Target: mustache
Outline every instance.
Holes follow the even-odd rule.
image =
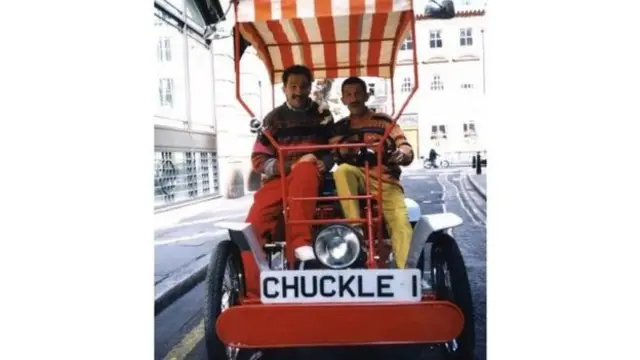
[[[348,105],[350,106],[359,106],[363,105],[363,103],[358,101],[354,102],[353,102]]]

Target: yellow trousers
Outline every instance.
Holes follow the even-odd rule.
[[[400,186],[391,183],[383,182],[382,194],[383,198],[382,210],[384,219],[391,237],[393,251],[397,267],[404,268],[407,260],[410,243],[412,235],[412,229],[408,217],[408,211],[404,199],[404,195]],[[360,168],[347,164],[342,164],[333,172],[338,196],[350,196],[359,194],[359,189],[365,189],[364,170]],[[355,219],[360,218],[360,210],[358,200],[341,200],[341,206],[347,219]],[[370,182],[371,190],[373,194],[377,194],[379,184],[378,180],[371,177]]]

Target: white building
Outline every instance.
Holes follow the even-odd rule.
[[[212,39],[208,41],[204,36],[206,31],[204,17],[192,0],[164,0],[155,0],[155,14],[154,23],[156,46],[155,61],[158,79],[155,88],[153,121],[155,142],[155,204],[157,208],[214,196],[237,197],[247,192],[250,169],[249,157],[255,136],[249,132],[249,115],[236,99],[233,37],[231,32],[233,21],[233,11],[229,12],[225,21]],[[245,101],[260,119],[271,107],[271,93],[266,70],[250,47],[241,60],[241,92]],[[183,14],[186,5],[187,21],[183,21]]]
[[[417,10],[426,8],[428,0],[415,0],[417,42],[410,37],[406,39],[398,54],[396,71],[394,81],[396,112],[411,92],[415,83],[413,67],[413,46],[417,51],[419,85],[399,122],[416,150],[422,156],[427,156],[431,148],[455,161],[469,161],[474,151],[485,150],[483,140],[487,137],[483,126],[486,121],[486,102],[484,92],[485,77],[484,72],[484,41],[485,21],[484,12],[485,0],[454,0],[456,15],[455,19],[446,20],[428,19]],[[387,101],[387,111],[391,112],[390,101]]]

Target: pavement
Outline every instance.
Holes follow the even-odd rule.
[[[414,199],[420,206],[423,214],[446,212],[454,212],[463,219],[464,224],[453,230],[453,236],[458,241],[467,266],[474,303],[477,343],[475,360],[486,360],[486,190],[483,197],[475,187],[486,189],[486,169],[480,177],[463,168],[435,169],[429,170],[414,168],[404,172],[402,180],[407,197]],[[190,212],[183,209],[183,214],[176,215],[163,226],[156,225],[156,295],[166,293],[186,283],[184,279],[205,268],[208,261],[208,252],[215,243],[225,237],[214,225],[220,219],[242,221],[251,203],[252,196],[234,200],[219,199]],[[192,280],[178,295],[160,306],[163,312],[155,313],[155,359],[188,360],[205,359],[203,316],[204,295],[203,272],[200,279]],[[164,215],[167,219],[172,217]]]
[[[487,173],[486,172],[486,168],[482,168],[482,171],[480,175],[476,174],[475,170],[468,170],[466,174],[471,184],[477,192],[481,194],[484,198],[486,200],[487,179],[486,178]]]
[[[227,231],[216,227],[215,223],[219,221],[244,221],[254,195],[250,194],[241,198],[235,199],[229,199],[219,198],[169,211],[156,214],[154,219],[155,225],[154,233],[155,237],[155,307],[157,313],[188,291],[204,278],[210,250],[215,243],[228,236]]]

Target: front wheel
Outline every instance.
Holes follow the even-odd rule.
[[[462,311],[464,318],[463,330],[457,338],[444,345],[445,358],[453,360],[470,360],[474,359],[475,337],[475,326],[473,305],[467,270],[460,250],[455,240],[450,236],[444,233],[436,233],[434,237],[431,253],[431,273],[436,297],[440,300],[450,301],[457,305]]]
[[[208,360],[236,360],[259,359],[261,353],[249,350],[239,349],[225,346],[218,337],[216,329],[216,321],[222,312],[239,303],[240,295],[244,293],[244,283],[242,267],[238,248],[229,240],[224,240],[217,243],[211,253],[205,281],[206,288],[205,293],[204,324],[205,340]]]
[[[442,160],[440,166],[443,168],[448,168],[450,165],[449,161],[445,160]]]

